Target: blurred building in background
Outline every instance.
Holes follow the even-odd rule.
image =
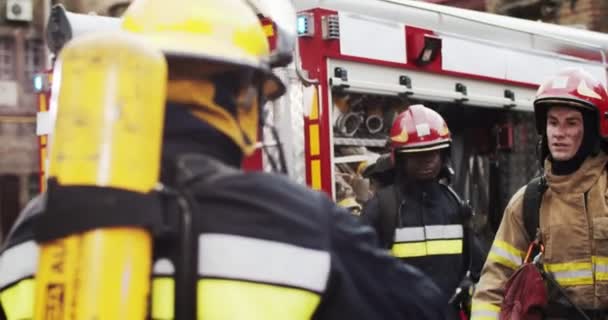
[[[19,210],[36,190],[39,167],[37,150],[38,144],[35,133],[37,105],[32,81],[34,74],[44,69],[46,57],[42,33],[45,13],[48,9],[44,4],[51,5],[43,0],[1,0],[0,5],[0,228],[4,235]]]
[[[553,23],[602,32],[608,32],[608,1],[602,0],[487,0],[487,11],[499,14],[504,15]]]
[[[36,131],[37,96],[34,91],[34,75],[45,70],[49,59],[44,42],[44,28],[50,7],[57,3],[63,3],[68,10],[83,13],[119,16],[130,1],[120,0],[73,0],[61,1],[39,0],[0,0],[0,239],[7,233],[19,211],[31,197],[38,192],[38,175],[40,170],[38,156],[38,142]]]
[[[428,0],[424,2],[427,2],[450,6],[480,11],[486,11],[486,0]]]

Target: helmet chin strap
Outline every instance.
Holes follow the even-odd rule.
[[[280,166],[280,170],[277,169],[276,166],[273,166],[273,171],[282,173],[283,174],[288,175],[286,162],[284,152],[280,138],[278,134],[278,130],[272,125],[269,124],[265,126],[270,129],[273,138],[276,143],[276,147],[278,151],[278,159]],[[264,150],[267,154],[269,159],[272,159],[267,149],[267,145],[264,144]],[[271,163],[275,162],[274,158]]]

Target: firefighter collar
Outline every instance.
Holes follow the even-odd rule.
[[[551,162],[545,159],[545,173],[549,187],[554,191],[558,193],[566,192],[575,193],[583,193],[587,191],[597,182],[608,162],[608,156],[602,151],[596,156],[588,156],[578,170],[568,175],[555,175],[551,173]]]

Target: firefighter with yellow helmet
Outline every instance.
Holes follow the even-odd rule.
[[[297,185],[284,177],[259,173],[243,173],[240,169],[241,159],[253,151],[258,135],[261,108],[265,101],[280,97],[286,88],[271,72],[271,66],[284,65],[290,61],[289,38],[279,39],[277,50],[271,53],[257,14],[268,15],[279,29],[295,18],[276,15],[288,2],[277,1],[211,0],[135,0],[123,16],[123,28],[164,53],[168,66],[160,177],[164,192],[162,219],[149,219],[158,227],[148,229],[154,236],[151,269],[153,281],[150,288],[149,317],[155,319],[332,319],[350,318],[371,319],[443,319],[440,293],[436,286],[419,271],[401,263],[379,249],[372,229],[361,225],[356,218],[334,204],[323,195]],[[38,250],[25,220],[16,230],[12,247],[4,249],[0,259],[0,301],[7,319],[33,318],[32,284]],[[127,269],[120,288],[128,287],[140,269]],[[18,273],[3,273],[1,269],[17,270],[6,261],[20,256],[22,264]],[[133,73],[142,73],[141,64],[129,60]],[[48,218],[38,221],[36,230],[40,231],[43,223],[60,224]],[[36,319],[49,318],[42,310],[36,313]],[[128,132],[138,130],[138,125],[121,128]],[[117,299],[123,308],[131,308],[130,303]],[[119,118],[119,114],[106,113],[107,119]],[[75,299],[75,304],[100,303]],[[127,82],[136,89],[146,91],[145,87]],[[139,96],[116,90],[131,99]],[[59,117],[64,106],[59,98]],[[64,160],[66,154],[59,154],[56,161]],[[71,318],[67,312],[57,319]],[[19,286],[28,279],[29,287]],[[140,270],[145,276],[150,270]]]

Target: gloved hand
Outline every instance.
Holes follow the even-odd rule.
[[[461,310],[465,310],[468,315],[470,308],[471,300],[473,293],[475,283],[472,278],[469,270],[465,276],[456,289],[454,293],[448,302],[452,306],[457,309]]]

